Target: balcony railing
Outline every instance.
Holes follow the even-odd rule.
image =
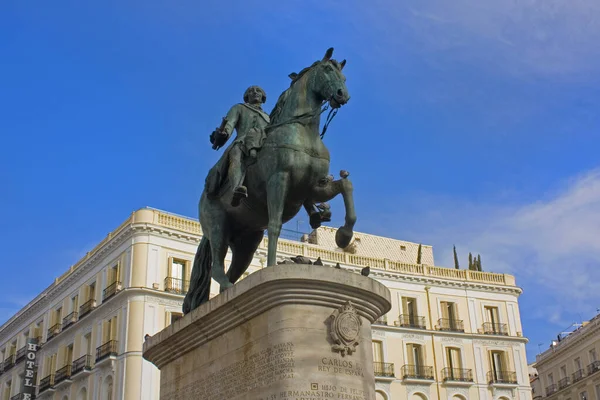
[[[24,393],[20,393],[11,397],[10,400],[21,400],[25,399],[25,395]],[[32,397],[28,397],[26,398],[30,398]]]
[[[39,393],[41,393],[48,389],[52,388],[54,385],[54,380],[55,376],[54,375],[50,375],[41,379],[39,386]]]
[[[116,356],[117,354],[117,341],[115,340],[110,340],[97,348],[96,355],[96,362],[98,362],[110,356]]]
[[[600,370],[600,361],[593,361],[593,362],[589,364],[587,368],[588,372],[588,375],[590,375]]]
[[[567,387],[570,383],[570,379],[567,377],[563,378],[558,381],[558,390],[561,390]]]
[[[103,300],[105,301],[116,294],[117,293],[121,290],[121,282],[117,281],[115,281],[115,282],[106,287],[103,292]]]
[[[488,381],[491,384],[517,384],[516,372],[512,371],[489,371],[487,375]]]
[[[433,371],[433,367],[429,366],[409,365],[404,365],[401,370],[401,374],[403,379],[413,379],[430,380],[434,380]]]
[[[578,370],[572,374],[572,378],[573,382],[574,383],[584,378],[584,370],[582,369],[580,369]]]
[[[441,318],[441,319],[438,320],[437,329],[441,331],[464,332],[464,325],[463,320]]]
[[[79,309],[79,316],[80,320],[82,318],[96,308],[96,301],[95,299],[91,299],[81,305]]]
[[[16,353],[16,358],[15,363],[18,363],[24,359],[26,355],[26,346],[21,347]]]
[[[397,322],[397,326],[413,328],[420,329],[426,329],[425,317],[422,317],[409,314],[401,314]]]
[[[55,385],[57,385],[61,382],[65,380],[70,379],[71,377],[72,366],[71,365],[67,365],[63,367],[56,371],[55,378]]]
[[[557,392],[558,389],[556,384],[552,384],[548,386],[547,386],[545,390],[546,392],[546,396],[549,396],[556,392]]]
[[[375,376],[386,377],[394,377],[394,363],[374,362],[374,372]]]
[[[92,367],[92,356],[90,355],[84,355],[73,362],[71,373],[72,376],[74,376],[80,372],[85,371],[91,371]]]
[[[41,335],[36,337],[35,336],[35,340],[38,346],[38,348],[42,347],[43,343],[42,342],[42,337]]]
[[[59,333],[60,333],[62,328],[62,324],[60,323],[56,323],[56,324],[49,328],[48,330],[47,341],[51,339]]]
[[[78,313],[75,311],[74,311],[69,314],[63,319],[63,329],[65,329],[76,322],[78,318]]]
[[[3,367],[4,373],[15,365],[15,354],[10,354],[12,355],[7,356],[4,361],[3,363]]]
[[[172,293],[184,295],[188,292],[189,286],[189,281],[171,277],[166,277],[164,283],[165,291]]]
[[[486,322],[483,325],[483,333],[489,335],[500,335],[507,336],[509,335],[508,330],[507,324],[502,323],[498,323]]]
[[[374,322],[375,325],[387,325],[387,316],[385,315],[383,315],[375,321]]]
[[[443,368],[442,373],[443,381],[466,382],[473,382],[473,375],[471,369],[447,368]]]

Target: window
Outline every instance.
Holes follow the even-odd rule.
[[[400,249],[403,251],[407,250],[406,249],[406,246],[404,245],[400,245]]]
[[[495,382],[504,382],[511,378],[508,373],[508,361],[506,352],[494,350],[489,352],[490,360],[490,367],[492,378]]]
[[[176,259],[171,259],[170,271],[169,271],[171,279],[172,278],[181,280],[185,280],[186,274],[186,262],[182,260]]]
[[[108,282],[109,282],[107,286],[109,286],[115,283],[120,281],[120,263],[118,263],[108,270]]]
[[[88,287],[88,300],[94,300],[96,297],[96,282],[92,282]]]
[[[171,312],[170,315],[170,324],[172,324],[176,321],[182,318],[183,316],[183,314],[181,313]]]
[[[586,391],[584,391],[580,393],[580,400],[587,400],[589,399]]]
[[[548,375],[548,384],[550,385],[554,385],[554,380],[553,375],[554,374],[550,373]]]
[[[103,343],[106,343],[112,340],[116,340],[117,338],[117,316],[105,321],[103,325],[103,331],[102,333]]]
[[[84,335],[82,339],[82,348],[85,352],[84,355],[92,355],[92,346],[91,333],[87,333],[89,334]]]
[[[77,312],[78,308],[78,295],[75,295],[71,300],[71,312]]]
[[[414,298],[406,297],[402,297],[402,312],[403,316],[402,321],[402,325],[407,325],[413,327],[420,327],[424,328],[423,323],[419,320],[417,310],[417,300]]]
[[[566,365],[563,365],[560,369],[560,375],[561,379],[566,378],[567,376]]]
[[[71,365],[73,360],[73,344],[71,344],[65,348],[65,354],[64,365]]]
[[[422,346],[417,344],[406,344],[407,352],[407,364],[410,365],[416,366],[417,368],[424,365],[423,358],[423,353]]]
[[[458,369],[462,369],[462,366],[461,353],[459,348],[454,348],[450,347],[446,348],[446,366],[452,370]]]
[[[589,357],[590,363],[595,363],[593,362],[597,361],[597,357],[595,348],[594,348],[590,350],[589,351]]]
[[[56,309],[55,316],[55,324],[58,324],[62,322],[62,307],[58,307],[60,308]]]
[[[581,359],[580,358],[576,358],[574,361],[575,366],[575,370],[578,371],[582,369]]]
[[[373,357],[373,361],[376,363],[382,363],[384,359],[383,356],[383,345],[381,341],[372,341]]]
[[[486,322],[488,322],[493,324],[497,324],[500,323],[498,307],[495,307],[487,306],[483,308],[485,309],[485,314]]]
[[[449,321],[455,321],[457,318],[457,307],[456,303],[452,302],[442,301],[441,306],[442,318]]]

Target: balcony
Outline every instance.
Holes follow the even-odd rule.
[[[74,376],[80,373],[87,374],[91,373],[92,367],[92,355],[84,355],[73,362],[71,372],[71,376],[75,377]]]
[[[412,328],[419,329],[426,329],[425,317],[416,316],[411,314],[401,314],[398,321],[394,321],[396,326]]]
[[[21,347],[16,353],[16,357],[15,364],[16,364],[25,359],[26,353],[26,346]]]
[[[433,371],[433,367],[429,366],[409,365],[404,365],[401,370],[402,379],[409,380],[434,380]]]
[[[116,294],[121,290],[122,286],[121,287],[121,282],[117,281],[115,281],[104,289],[103,294],[103,301],[107,300]]]
[[[572,379],[573,383],[575,383],[584,378],[584,370],[582,369],[580,369],[578,370],[572,374]]]
[[[69,314],[63,319],[63,329],[65,329],[76,322],[77,322],[78,318],[78,313],[75,311],[74,311]]]
[[[558,390],[556,383],[551,385],[547,386],[545,390],[546,394],[546,396],[549,396],[557,392]]]
[[[375,321],[374,322],[373,324],[376,325],[383,325],[387,326],[387,316],[385,315],[383,315]]]
[[[96,308],[96,301],[95,299],[91,299],[86,302],[80,306],[79,311],[79,317],[80,319],[92,311]]]
[[[57,323],[50,328],[48,330],[47,341],[51,340],[54,337],[61,332],[62,326],[62,324],[61,323]]]
[[[54,382],[54,385],[58,387],[61,386],[61,383],[66,382],[70,382],[72,367],[71,365],[67,365],[56,371]]]
[[[189,281],[171,277],[166,277],[164,283],[165,291],[177,294],[184,295],[188,292],[189,286]]]
[[[438,321],[437,327],[436,325],[437,330],[444,331],[457,332],[464,333],[464,325],[463,320],[441,318]]]
[[[39,392],[40,394],[45,391],[48,390],[54,390],[54,375],[50,375],[41,379],[39,386]]]
[[[25,397],[25,394],[23,393],[19,393],[21,394],[17,394],[11,397],[10,400],[19,400],[30,399],[31,397],[32,396]]]
[[[471,383],[474,381],[472,371],[471,369],[447,368],[442,369],[442,378],[444,382],[466,382]]]
[[[15,354],[10,354],[12,355],[7,356],[4,361],[3,364],[3,371],[5,372],[12,368],[15,364]]]
[[[516,372],[512,371],[489,371],[487,375],[488,380],[489,384],[501,384],[516,385],[517,381]]]
[[[570,379],[567,377],[560,379],[558,383],[558,390],[561,390],[565,388],[570,385]]]
[[[373,363],[374,367],[374,373],[376,377],[394,377],[394,364],[392,363],[376,362]]]
[[[97,348],[96,355],[96,364],[97,364],[106,359],[113,359],[118,355],[117,348],[117,340],[110,340]]]
[[[38,348],[41,348],[43,344],[42,341],[42,336],[40,336],[42,335],[38,336],[34,338],[36,342],[36,343],[38,346]]]
[[[507,324],[501,323],[497,323],[487,322],[483,324],[483,333],[487,335],[498,335],[507,336],[509,335],[508,330]]]
[[[600,370],[600,361],[594,361],[587,366],[588,374],[589,375],[590,375]]]

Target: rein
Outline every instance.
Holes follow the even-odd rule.
[[[272,125],[268,125],[265,129],[266,133],[274,129],[288,124],[299,123],[305,125],[315,119],[323,113],[329,109],[329,101],[325,101],[313,111],[302,114],[299,116],[293,117],[286,121]],[[329,125],[338,112],[339,108],[332,108],[329,112],[322,130],[320,134],[320,138],[323,139]],[[322,104],[326,102],[325,107],[322,107]],[[306,118],[307,122],[303,122]]]

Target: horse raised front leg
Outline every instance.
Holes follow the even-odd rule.
[[[330,200],[341,193],[343,197],[345,206],[345,225],[339,228],[336,234],[336,243],[338,247],[345,248],[349,245],[353,235],[353,228],[357,219],[355,211],[353,196],[353,186],[350,180],[346,178],[349,175],[344,171],[341,173],[342,179],[333,181],[328,180],[324,183],[320,184],[313,188],[312,193],[312,200],[319,202],[325,202]]]
[[[267,200],[269,221],[268,224],[268,250],[267,265],[270,266],[276,265],[277,249],[277,245],[282,226],[282,216],[287,195],[289,182],[289,175],[285,172],[279,172],[272,175],[268,181],[267,188]]]

